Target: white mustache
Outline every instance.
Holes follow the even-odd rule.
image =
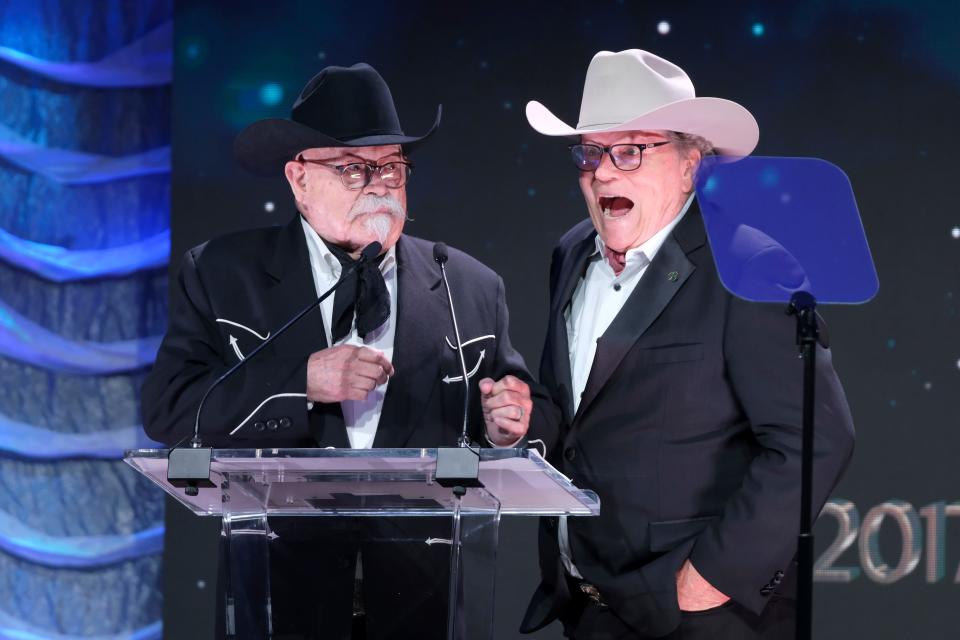
[[[373,194],[369,194],[361,197],[355,202],[348,213],[347,220],[352,220],[357,217],[384,209],[392,216],[403,218],[407,215],[403,208],[397,200],[390,196],[382,196]]]

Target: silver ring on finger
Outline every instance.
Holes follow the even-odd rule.
[[[517,420],[521,420],[524,416],[524,409],[522,406],[518,406],[519,412],[519,416],[515,419]]]

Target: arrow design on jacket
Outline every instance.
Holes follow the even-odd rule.
[[[467,373],[468,380],[476,374],[485,356],[485,350],[481,350],[477,362],[471,371]],[[444,383],[450,384],[451,383],[463,381],[463,375],[452,377],[446,376],[442,379]]]
[[[231,334],[229,340],[230,344],[239,360],[243,360],[245,357],[240,350],[238,346],[237,339]]]
[[[474,338],[462,343],[461,347],[467,346],[473,343],[489,339],[494,340],[496,335],[490,334]],[[450,349],[456,351],[457,347],[453,344],[449,338],[445,336],[446,343]]]
[[[264,341],[270,337],[270,331],[264,336],[244,325],[233,321],[221,318],[216,318],[216,322],[230,325],[244,330],[250,333],[255,336],[262,341]]]

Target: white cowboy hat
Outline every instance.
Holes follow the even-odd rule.
[[[531,126],[540,133],[549,136],[573,136],[589,133],[640,130],[668,130],[699,135],[711,142],[719,155],[746,156],[753,151],[759,139],[759,128],[753,115],[741,105],[721,98],[697,97],[691,80],[681,68],[666,60],[644,50],[633,49],[619,52],[601,51],[594,56],[588,68],[583,92],[579,121],[575,128],[564,123],[539,102],[530,100],[526,107],[526,116]]]

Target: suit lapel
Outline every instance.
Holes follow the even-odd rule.
[[[312,301],[316,300],[316,288],[299,213],[287,226],[281,229],[274,255],[267,265],[267,272],[276,281],[267,298],[266,304],[276,320],[276,325],[270,330],[275,330]],[[322,316],[317,306],[276,342],[276,353],[281,358],[302,363],[311,353],[327,348]],[[340,404],[318,406],[313,412],[319,420],[311,419],[311,432],[319,446],[350,447]]]
[[[598,341],[594,360],[575,419],[583,415],[630,349],[663,311],[695,269],[695,265],[687,258],[687,253],[702,245],[704,241],[702,220],[694,202],[674,231],[665,241],[619,313]]]
[[[414,243],[401,236],[397,244],[397,323],[394,340],[393,362],[396,373],[389,383],[373,445],[374,448],[397,448],[405,446],[411,433],[419,423],[433,391],[439,382],[432,373],[442,355],[443,337],[436,329],[448,315],[439,273],[431,258]]]
[[[553,309],[551,313],[552,325],[550,329],[552,338],[553,369],[555,373],[556,383],[562,400],[561,405],[565,418],[568,423],[573,419],[572,376],[570,367],[569,346],[565,316],[565,310],[570,303],[577,286],[584,276],[589,258],[595,248],[595,232],[590,232],[586,238],[575,244],[558,281],[560,295],[555,300]]]

